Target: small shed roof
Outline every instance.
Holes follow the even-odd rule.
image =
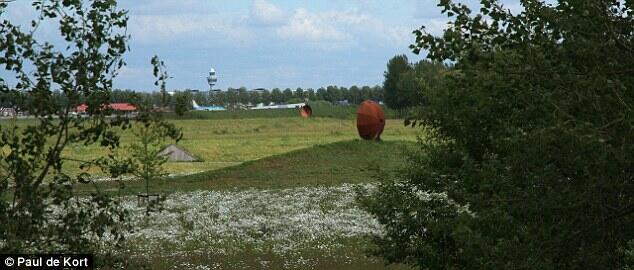
[[[160,152],[159,151],[159,155],[166,156],[168,157],[168,161],[198,161],[199,159],[184,149],[176,145],[172,144],[170,145],[169,145]]]

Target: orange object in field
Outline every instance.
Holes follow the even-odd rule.
[[[303,118],[308,118],[312,116],[312,109],[309,105],[305,105],[301,107],[299,113],[300,111],[300,116]]]
[[[379,104],[371,100],[367,100],[361,103],[357,111],[357,126],[358,132],[361,137],[366,140],[372,140],[376,139],[379,140],[380,136],[383,131],[385,124],[385,119],[384,112]]]

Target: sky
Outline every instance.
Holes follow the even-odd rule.
[[[215,88],[222,89],[244,87],[249,88],[318,88],[324,86],[380,85],[389,59],[398,54],[406,54],[412,62],[424,59],[424,52],[419,55],[412,54],[408,46],[414,42],[412,31],[423,25],[433,34],[440,34],[448,21],[437,6],[437,0],[405,0],[389,1],[365,0],[276,1],[269,0],[121,0],[118,6],[129,11],[128,33],[132,36],[129,42],[130,51],[123,57],[127,63],[113,83],[115,88],[143,91],[155,91],[150,58],[156,54],[164,61],[171,79],[167,80],[167,88],[171,90],[192,89],[209,90],[206,77],[211,67],[216,70],[218,78]],[[16,21],[28,21],[34,14],[28,0],[18,0],[11,3],[3,16]],[[53,37],[57,31],[54,27],[42,27],[41,37]],[[505,5],[514,11],[519,8],[518,1],[510,1]]]

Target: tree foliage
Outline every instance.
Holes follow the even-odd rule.
[[[560,1],[552,6],[539,1],[521,1],[525,11],[515,15],[495,1],[483,0],[477,15],[464,5],[442,0],[439,5],[453,22],[441,37],[427,34],[424,27],[415,31],[416,43],[410,47],[417,53],[424,49],[433,61],[453,61],[456,67],[444,75],[441,86],[428,90],[428,106],[419,109],[411,124],[423,123],[435,136],[421,140],[419,150],[411,154],[407,168],[394,179],[383,181],[375,195],[361,200],[386,228],[386,234],[376,239],[377,253],[391,262],[404,262],[426,269],[618,269],[626,266],[623,251],[634,236],[634,167],[632,154],[634,150],[634,69],[634,1]]]
[[[154,85],[159,87],[159,89],[161,96],[161,107],[165,108],[168,107],[171,98],[166,89],[166,84],[165,82],[169,77],[165,67],[164,61],[160,60],[158,56],[154,55],[151,59],[151,63],[153,66],[153,75],[158,78],[155,82]]]
[[[385,78],[383,86],[385,90],[385,104],[389,107],[395,109],[400,109],[404,107],[399,99],[399,83],[403,75],[411,71],[411,67],[408,59],[406,55],[397,55],[388,61],[387,70],[384,75]]]
[[[84,199],[78,199],[73,192],[73,184],[90,182],[86,171],[72,176],[62,169],[66,159],[63,153],[66,146],[97,144],[105,148],[116,148],[119,144],[119,137],[112,131],[113,127],[129,127],[127,119],[111,116],[111,111],[104,106],[109,101],[113,78],[124,64],[122,56],[127,50],[128,36],[125,32],[128,17],[126,12],[117,8],[116,1],[49,0],[32,2],[39,16],[32,21],[30,27],[15,25],[5,17],[5,9],[12,3],[0,2],[0,65],[16,78],[16,84],[3,83],[1,91],[5,94],[23,97],[21,108],[37,119],[24,126],[2,124],[0,133],[0,251],[29,253],[38,252],[92,252],[97,239],[111,239],[115,245],[123,239],[126,211],[119,207],[118,202],[97,192]],[[51,43],[36,39],[38,26],[45,23],[52,23],[59,26],[59,33],[63,40],[63,48],[57,48]],[[82,162],[82,168],[100,165],[115,176],[122,172],[115,167],[105,168],[106,158]],[[89,118],[74,117],[70,112],[84,100],[88,105]]]
[[[384,86],[385,92],[385,103],[391,108],[401,110],[425,105],[426,102],[425,97],[430,88],[437,87],[441,80],[441,76],[447,69],[445,65],[437,61],[432,61],[422,60],[413,64],[408,62],[408,58],[404,55],[398,55],[389,60],[385,74]]]
[[[174,95],[175,98],[174,111],[178,116],[183,116],[185,112],[187,112],[192,106],[192,102],[191,104],[192,97],[186,93],[180,92]]]

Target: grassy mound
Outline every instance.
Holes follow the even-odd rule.
[[[293,151],[256,160],[225,168],[190,175],[174,177],[155,181],[150,184],[151,192],[160,193],[168,193],[176,191],[185,191],[213,189],[274,188],[284,188],[306,186],[329,186],[344,183],[359,183],[372,181],[377,170],[392,171],[400,167],[403,161],[403,152],[414,142],[396,141],[389,141],[377,142],[357,140],[352,140],[316,146]],[[128,181],[122,194],[131,194],[144,191],[144,181]],[[117,182],[104,182],[98,184],[102,188],[112,191],[116,190]]]
[[[343,183],[356,183],[369,181],[378,169],[391,170],[398,168],[403,161],[402,154],[409,143],[403,142],[372,142],[357,140],[353,140],[317,146],[261,159],[222,169],[174,178],[164,182],[177,182],[179,186],[192,184],[204,187],[215,188],[253,187],[258,188],[284,188],[300,186],[329,185],[335,185]]]

